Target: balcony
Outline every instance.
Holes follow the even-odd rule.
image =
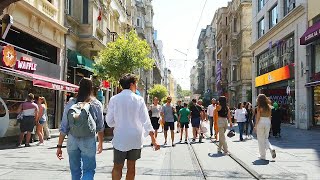
[[[56,22],[58,22],[58,15],[59,9],[49,2],[50,1],[44,0],[24,0],[34,7],[40,11],[48,17],[55,21]]]

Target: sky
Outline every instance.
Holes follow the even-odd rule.
[[[154,29],[157,30],[157,39],[163,41],[163,51],[166,61],[166,65],[171,71],[178,84],[180,84],[183,90],[190,90],[190,71],[198,54],[197,51],[197,44],[201,29],[206,28],[206,26],[210,24],[213,18],[215,11],[220,7],[228,6],[227,5],[228,0],[154,0],[152,1],[154,13],[153,21]],[[201,11],[203,10],[202,16],[200,19]]]

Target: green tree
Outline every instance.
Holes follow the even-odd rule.
[[[148,93],[152,99],[155,97],[156,97],[160,100],[158,101],[163,101],[164,98],[168,95],[168,91],[166,87],[160,84],[155,84],[152,88],[148,90]]]
[[[190,90],[182,90],[181,95],[183,96],[181,97],[191,96],[192,94]]]
[[[183,97],[182,94],[182,89],[179,83],[177,86],[177,98],[180,99]]]
[[[124,74],[128,73],[132,73],[139,68],[143,68],[147,70],[151,70],[155,61],[149,57],[151,51],[150,47],[146,41],[139,39],[136,33],[132,30],[125,36],[121,36],[114,42],[108,42],[107,47],[99,52],[97,57],[95,57],[95,73],[98,77],[102,79],[106,79],[115,84]]]

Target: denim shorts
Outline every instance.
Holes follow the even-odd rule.
[[[192,127],[199,128],[200,124],[200,117],[196,118],[192,118],[191,121]]]
[[[46,121],[42,120],[39,120],[39,124],[43,125]]]

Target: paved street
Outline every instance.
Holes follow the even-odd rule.
[[[319,161],[320,147],[320,141],[316,138],[320,133],[313,131],[308,131],[295,129],[288,125],[283,126],[282,139],[277,139],[271,138],[271,143],[275,146],[277,153],[277,158],[273,161],[261,161],[257,160],[258,152],[257,142],[255,139],[242,142],[238,142],[238,135],[228,140],[229,149],[232,156],[226,156],[217,154],[217,146],[208,139],[204,139],[204,143],[197,143],[189,145],[185,144],[178,144],[173,149],[170,143],[159,151],[155,152],[150,146],[150,139],[146,140],[141,159],[137,162],[137,174],[136,179],[156,179],[165,180],[178,179],[193,180],[204,179],[255,179],[253,175],[260,179],[317,179],[320,175],[320,165]],[[45,146],[39,147],[35,145],[29,148],[20,148],[16,149],[9,145],[1,147],[0,154],[1,159],[0,166],[0,180],[17,179],[70,179],[67,153],[65,147],[63,150],[65,159],[60,161],[55,157],[55,146],[57,142],[56,138],[47,141]],[[97,168],[96,179],[111,179],[112,161],[112,147],[109,142],[105,142],[103,154],[97,156]],[[158,141],[161,145],[164,142],[163,133],[160,133]],[[179,138],[178,133],[176,135],[176,142]],[[266,158],[271,159],[270,154]]]

